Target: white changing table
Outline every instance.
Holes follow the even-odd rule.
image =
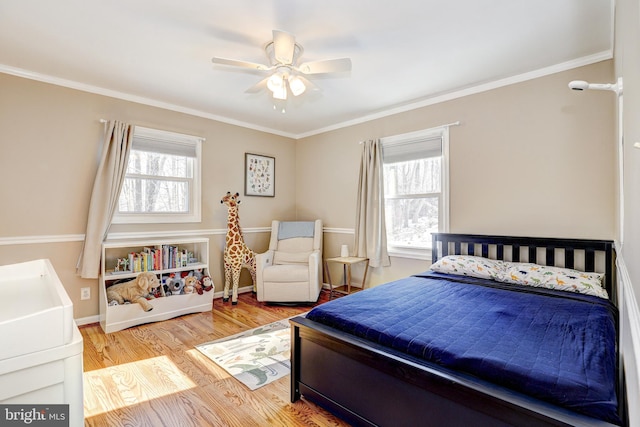
[[[83,392],[83,339],[73,319],[73,305],[49,260],[38,260],[17,264],[0,266],[0,404],[69,404],[69,426],[80,426],[84,424]]]

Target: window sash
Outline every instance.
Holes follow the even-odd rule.
[[[432,192],[430,193],[422,193],[402,194],[385,196],[385,200],[389,200],[410,199],[418,199],[429,198],[440,197],[441,192]]]
[[[154,139],[148,139],[134,136],[131,151],[140,151],[185,157],[193,158],[197,157],[196,149],[196,145],[192,143],[173,142]]]
[[[399,162],[437,157],[441,157],[440,183],[440,191],[435,191],[423,193],[384,194],[385,201],[402,200],[412,200],[424,198],[437,198],[438,222],[438,231],[447,231],[449,210],[448,199],[448,127],[439,127],[395,136],[382,139],[383,153],[383,164],[387,165]],[[430,259],[431,239],[427,239],[419,245],[410,245],[394,242],[388,238],[388,248],[390,255],[395,256],[422,259]]]
[[[199,222],[201,218],[200,166],[201,162],[200,156],[202,139],[193,136],[135,126],[134,133],[132,151],[140,151],[156,153],[161,155],[187,157],[186,176],[167,176],[167,174],[127,173],[124,179],[155,182],[162,191],[170,191],[171,185],[165,186],[161,183],[186,183],[186,190],[180,194],[180,200],[175,200],[176,206],[185,206],[182,202],[186,202],[186,210],[175,211],[175,208],[164,211],[122,211],[118,210],[114,216],[113,223],[166,223]],[[120,197],[124,197],[124,186]]]
[[[132,150],[144,151],[172,155],[196,158],[198,154],[197,149],[198,144],[201,140],[200,138],[188,135],[136,126],[134,132]]]
[[[388,164],[434,157],[438,157],[442,155],[442,136],[430,137],[420,138],[416,137],[401,141],[383,143],[383,163]]]
[[[177,178],[166,178],[150,177],[142,175],[127,175],[125,178],[125,183],[123,187],[123,193],[127,188],[127,182],[134,186],[139,182],[141,186],[141,195],[143,200],[139,203],[143,210],[118,210],[123,214],[147,214],[151,215],[160,214],[173,214],[180,215],[191,214],[191,206],[193,183],[191,179]],[[183,210],[176,209],[158,210],[146,210],[150,207],[149,202],[154,206],[158,204],[157,196],[164,197],[166,191],[176,190],[170,184],[178,184],[185,184],[186,191],[180,193],[180,197],[172,201],[185,207]],[[151,201],[146,195],[151,191],[155,191],[156,197]]]

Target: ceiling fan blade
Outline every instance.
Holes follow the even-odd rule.
[[[295,38],[292,34],[282,31],[277,30],[273,30],[273,38],[275,59],[280,63],[287,65],[292,64],[295,50]]]
[[[225,58],[217,57],[213,57],[212,62],[216,64],[226,65],[238,67],[249,68],[262,71],[267,71],[273,68],[266,65],[245,61]]]
[[[299,71],[305,74],[316,74],[340,72],[346,72],[351,71],[352,65],[350,58],[340,58],[338,59],[334,59],[308,62],[304,63],[297,67]]]
[[[301,75],[297,75],[297,77],[301,79],[305,86],[308,91],[320,91],[321,89],[316,85],[309,80],[305,78],[305,77]]]
[[[245,91],[245,93],[257,93],[267,88],[267,82],[269,79],[269,77],[267,77]]]

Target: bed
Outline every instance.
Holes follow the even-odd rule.
[[[612,241],[575,239],[535,238],[435,233],[433,237],[433,264],[441,266],[460,255],[475,260],[500,260],[500,277],[486,277],[486,270],[476,276],[429,271],[322,304],[303,317],[292,318],[291,402],[303,397],[328,409],[353,425],[410,426],[627,426],[623,376],[618,349],[618,321],[614,250]],[[534,264],[546,271],[558,267],[605,274],[600,278],[607,297],[587,295],[508,281]],[[527,325],[523,337],[517,336],[519,324]],[[564,322],[561,327],[549,326],[555,321]],[[577,335],[581,343],[571,347]]]

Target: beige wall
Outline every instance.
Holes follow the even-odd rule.
[[[468,96],[319,135],[306,138],[298,142],[296,203],[299,217],[311,217],[315,213],[324,219],[325,226],[352,230],[355,224],[356,193],[361,149],[358,141],[424,129],[457,121],[462,124],[450,128],[451,232],[566,237],[615,238],[615,140],[615,104],[610,92],[572,92],[566,85],[572,80],[610,81],[613,77],[612,61],[604,62]],[[392,267],[372,269],[368,281],[372,285],[426,270],[430,262],[392,258]],[[340,233],[325,241],[325,256],[338,256],[340,244],[349,244],[353,249],[353,234]]]
[[[571,79],[611,80],[613,63],[605,62],[473,95],[295,141],[194,116],[0,74],[0,168],[3,177],[2,200],[11,202],[11,209],[3,209],[0,224],[0,265],[38,258],[50,258],[73,300],[76,319],[98,315],[97,281],[79,279],[75,274],[75,264],[80,246],[79,238],[84,233],[91,189],[99,155],[102,128],[99,118],[115,118],[140,125],[206,137],[203,147],[203,217],[202,224],[114,226],[111,232],[196,231],[209,238],[211,272],[219,292],[223,283],[222,256],[226,211],[218,201],[226,191],[243,191],[243,158],[245,151],[276,156],[276,198],[243,197],[240,214],[248,246],[261,253],[268,246],[268,232],[252,232],[252,228],[268,227],[272,219],[323,219],[325,227],[325,256],[337,256],[341,243],[353,247],[356,190],[360,157],[360,140],[423,129],[460,120],[461,125],[451,129],[451,231],[551,236],[613,238],[614,229],[614,152],[611,142],[615,112],[603,93],[572,93],[566,86]],[[391,268],[371,269],[367,284],[374,285],[426,270],[428,261],[393,258]],[[80,287],[91,286],[93,299],[79,302]],[[358,282],[364,272],[356,267],[353,281]],[[43,243],[61,237],[68,242]],[[37,244],[25,244],[25,239],[35,238]],[[243,285],[249,282],[248,274],[243,275]],[[21,244],[10,244],[15,237]]]
[[[624,143],[623,148],[623,197],[620,209],[623,213],[623,221],[618,224],[622,235],[619,256],[621,256],[621,286],[625,298],[620,308],[621,318],[621,350],[623,355],[626,376],[627,398],[629,410],[629,425],[640,425],[640,408],[637,404],[640,399],[640,264],[640,208],[640,150],[632,145],[640,140],[640,57],[638,46],[638,37],[640,33],[640,7],[636,0],[621,0],[616,2],[615,41],[615,77],[622,77],[624,89],[622,114]]]
[[[625,0],[620,2],[616,16],[616,40],[618,40],[615,53],[616,59],[615,63],[616,75],[624,78],[624,105],[623,109],[624,129],[624,219],[623,253],[626,261],[626,266],[633,284],[638,304],[640,304],[640,242],[640,224],[638,220],[640,216],[640,149],[633,147],[633,144],[640,141],[640,86],[640,52],[638,48],[638,38],[640,31],[640,9],[637,1]]]
[[[0,218],[0,265],[42,258],[50,258],[73,302],[75,318],[81,318],[98,315],[98,288],[96,280],[82,280],[75,275],[75,267],[81,244],[79,240],[85,231],[90,196],[100,151],[103,127],[99,119],[117,119],[143,126],[190,134],[207,138],[202,150],[203,182],[202,224],[113,226],[111,232],[126,232],[199,230],[203,236],[210,238],[210,257],[211,273],[218,291],[223,286],[222,255],[227,212],[219,199],[228,191],[244,193],[244,152],[270,155],[276,157],[276,198],[243,197],[240,209],[241,225],[247,231],[246,240],[249,246],[260,253],[268,247],[269,232],[253,233],[250,228],[269,227],[272,219],[295,219],[295,141],[290,139],[171,111],[6,75],[0,74],[0,172],[2,179],[0,194],[4,206]],[[91,287],[92,300],[79,301],[80,287]],[[248,275],[243,275],[243,285],[251,281]],[[32,240],[37,244],[23,243]]]

